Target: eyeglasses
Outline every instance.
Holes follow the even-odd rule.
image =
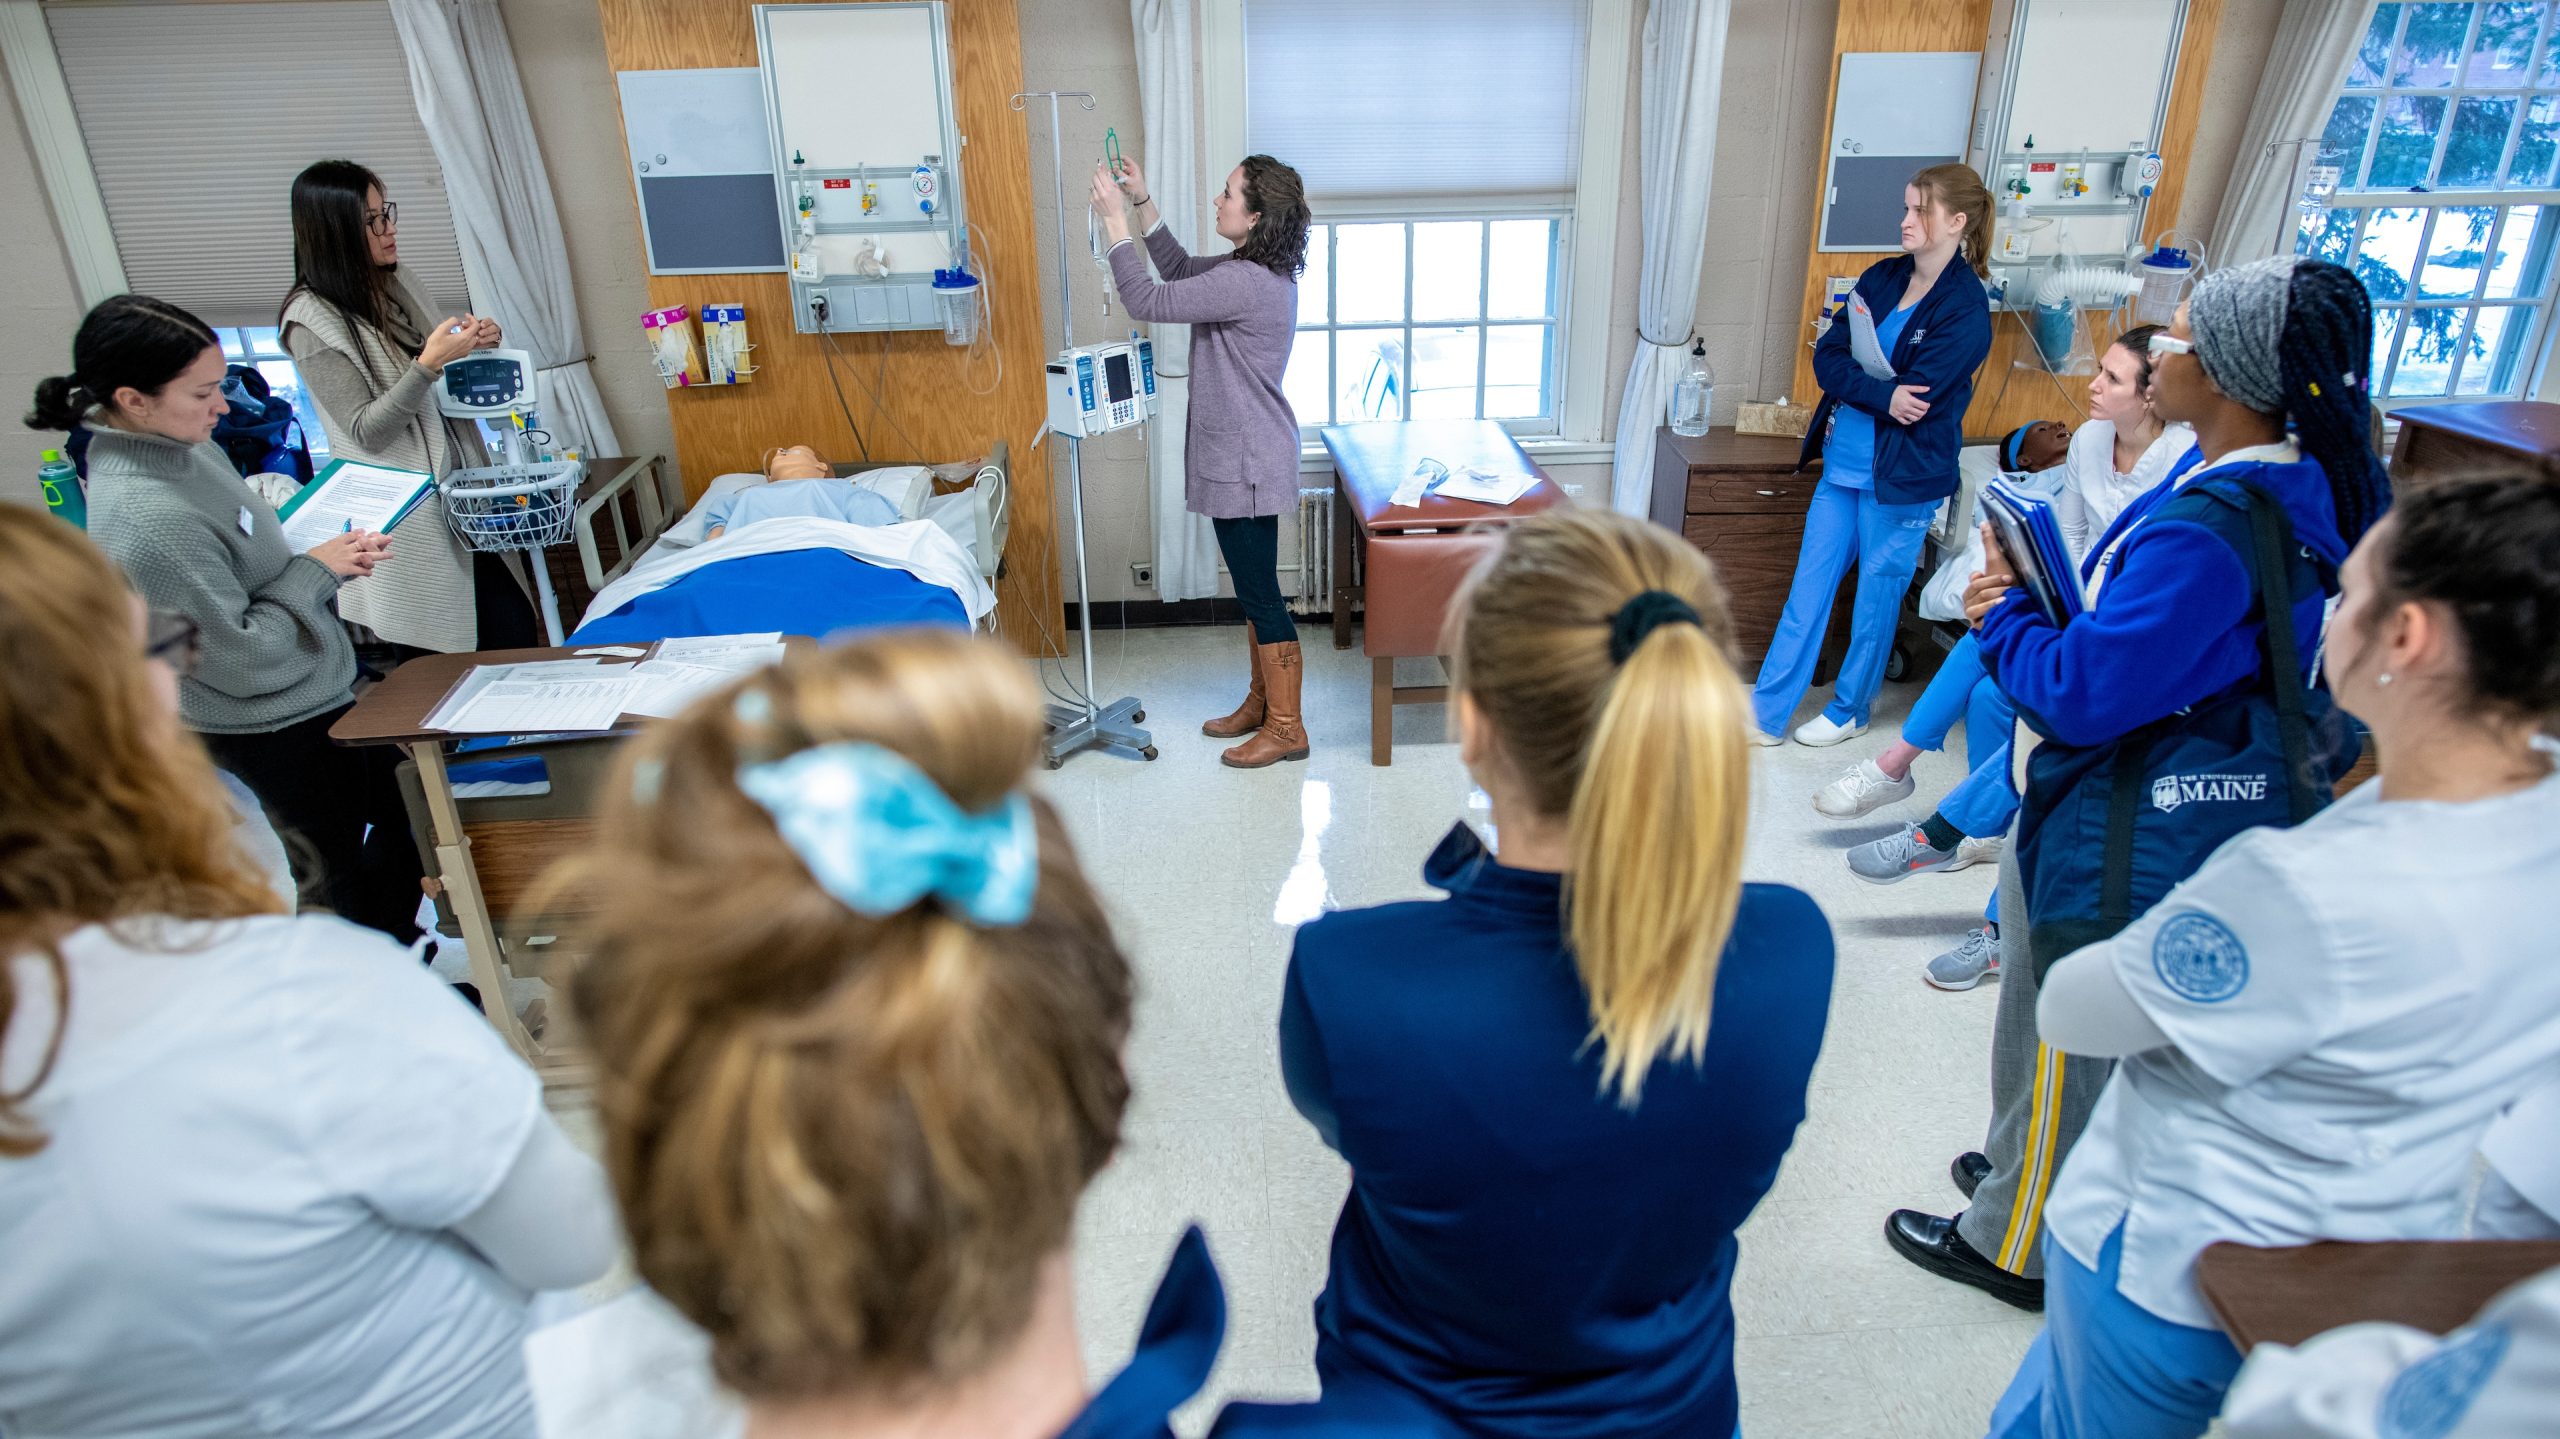
[[[167,611],[153,610],[147,621],[144,649],[145,659],[166,662],[181,675],[191,675],[198,665],[201,651],[201,629],[196,621],[185,615]]]
[[[2155,360],[2173,354],[2191,355],[2195,354],[2195,344],[2190,340],[2181,340],[2163,331],[2149,337],[2147,343],[2148,354]]]
[[[367,211],[364,216],[364,222],[367,228],[377,234],[388,234],[396,229],[398,208],[395,202],[385,202],[379,210]]]

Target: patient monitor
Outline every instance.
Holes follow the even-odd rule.
[[[1081,438],[1141,424],[1159,411],[1151,341],[1133,334],[1129,340],[1068,348],[1047,363],[1048,428],[1059,433]]]

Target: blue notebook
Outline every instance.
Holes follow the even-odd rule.
[[[1980,509],[2017,577],[2049,622],[2059,627],[2086,609],[2077,573],[2049,500],[2004,477],[1991,482],[1982,489]]]

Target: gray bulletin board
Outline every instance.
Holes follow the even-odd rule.
[[[1967,151],[1974,92],[1981,59],[1980,52],[1853,52],[1840,55],[1818,246],[1819,251],[1890,251],[1898,249],[1905,185],[1913,174],[1934,164],[1962,159]]]
[[[638,195],[650,272],[663,275],[779,272],[788,266],[761,73],[757,67],[617,72],[633,181]]]

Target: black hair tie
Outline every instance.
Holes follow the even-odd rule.
[[[1674,593],[1652,588],[1629,599],[1611,617],[1610,653],[1613,664],[1623,665],[1647,635],[1663,623],[1674,622],[1701,625],[1703,619],[1694,607]]]

